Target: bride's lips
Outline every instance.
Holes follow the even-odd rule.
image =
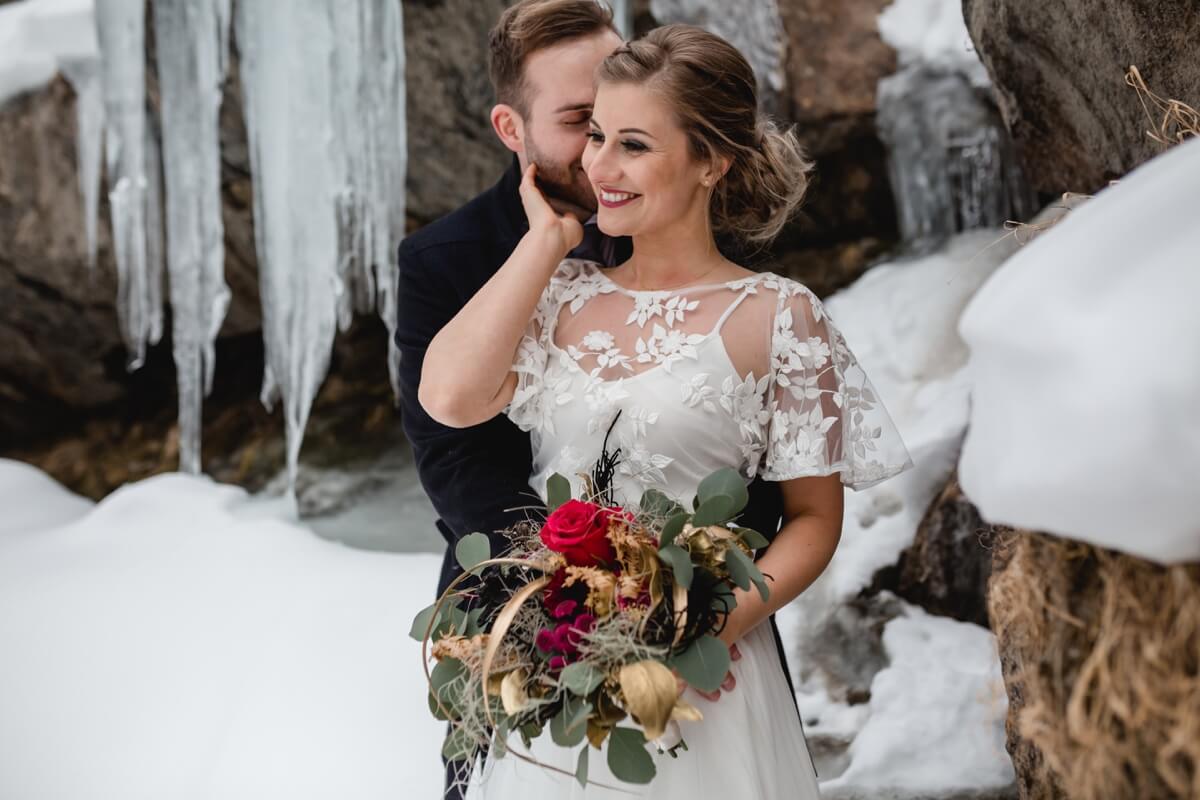
[[[642,197],[638,194],[618,191],[600,187],[597,194],[598,202],[603,206],[607,208],[618,208],[626,205]]]

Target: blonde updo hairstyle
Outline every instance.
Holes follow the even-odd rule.
[[[708,161],[724,155],[731,161],[728,171],[714,186],[709,215],[714,233],[730,235],[746,243],[764,246],[776,237],[801,202],[808,185],[808,175],[812,167],[792,130],[782,131],[759,111],[754,71],[740,52],[721,37],[694,26],[675,24],[654,29],[641,39],[624,44],[604,60],[597,71],[598,83],[630,83],[645,86],[658,93],[670,104],[688,137],[691,154],[697,160]]]

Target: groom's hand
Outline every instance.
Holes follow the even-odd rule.
[[[537,166],[531,163],[524,173],[519,192],[529,224],[531,232],[549,237],[561,251],[564,256],[581,243],[583,239],[583,226],[573,213],[558,213],[535,184]]]
[[[696,689],[697,693],[706,699],[715,702],[720,699],[722,691],[729,692],[733,690],[736,686],[736,678],[730,670],[726,675],[724,680],[718,690],[714,692],[706,692]],[[741,657],[740,651],[735,643],[729,646],[730,656],[732,661],[738,661]],[[687,682],[676,674],[678,692],[681,694],[688,686]]]

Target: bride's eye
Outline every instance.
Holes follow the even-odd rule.
[[[642,142],[635,140],[623,140],[622,145],[625,150],[632,153],[641,153],[649,149]]]
[[[600,144],[604,143],[604,135],[596,131],[592,130],[586,134],[586,138],[595,143]]]

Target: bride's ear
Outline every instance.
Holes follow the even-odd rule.
[[[524,122],[519,113],[511,106],[507,104],[498,104],[491,109],[490,120],[495,133],[505,147],[511,151],[520,154],[524,152]]]
[[[727,173],[731,165],[731,159],[727,156],[714,155],[711,159],[708,168],[704,170],[701,176],[701,182],[703,186],[711,188]]]

